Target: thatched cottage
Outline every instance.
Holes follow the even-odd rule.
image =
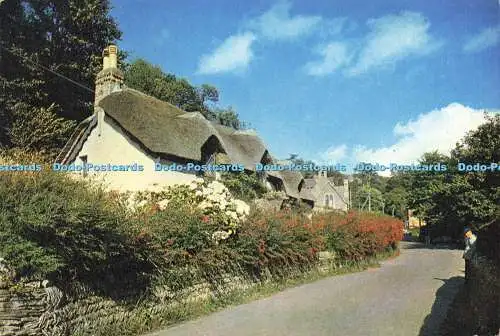
[[[170,167],[175,164],[184,166],[188,164],[203,165],[234,164],[249,172],[255,171],[258,162],[264,165],[277,162],[254,130],[236,130],[209,121],[198,112],[186,112],[167,102],[162,101],[138,91],[125,87],[123,83],[124,75],[117,65],[117,46],[111,45],[103,51],[103,68],[96,76],[94,114],[81,122],[55,161],[58,167],[81,168],[78,173],[84,176],[92,175],[101,177],[111,190],[128,191],[159,190],[168,185],[189,183],[201,175],[211,174],[217,178],[217,173],[194,171],[158,170],[158,166],[163,167]],[[257,173],[270,191],[283,191],[292,200],[302,200],[313,206],[322,195],[323,190],[330,190],[320,182],[315,189],[302,191],[308,183],[299,171],[274,171]],[[87,169],[89,164],[102,167],[97,171]],[[339,204],[343,207],[341,202],[332,201],[331,205]]]
[[[269,164],[274,161],[263,142],[253,130],[236,130],[208,121],[198,112],[186,112],[173,105],[124,86],[123,81],[123,73],[117,68],[117,46],[109,46],[103,53],[103,67],[96,79],[94,114],[80,123],[72,136],[55,161],[61,167],[69,167],[76,170],[89,164],[105,166],[98,173],[87,169],[80,169],[80,175],[101,175],[111,190],[126,191],[157,190],[169,185],[188,183],[203,173],[194,171],[157,171],[158,164],[164,166],[193,164],[197,165],[210,164],[238,164],[244,171],[255,171],[255,163]],[[275,173],[277,174],[259,174],[270,190],[282,190],[290,197],[298,199],[303,176],[298,172]],[[110,171],[110,164],[116,167],[117,171]]]

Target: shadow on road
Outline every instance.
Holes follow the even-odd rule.
[[[427,245],[424,243],[416,242],[402,241],[399,246],[403,249],[441,249],[454,250],[458,250],[463,249],[462,247],[457,244],[431,244]]]
[[[446,317],[449,309],[455,297],[464,283],[464,277],[458,276],[447,279],[434,279],[443,281],[443,284],[436,293],[436,298],[430,314],[425,319],[420,331],[419,336],[436,336],[440,335],[440,328]]]

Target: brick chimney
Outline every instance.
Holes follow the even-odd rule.
[[[122,90],[124,76],[122,71],[118,67],[117,61],[118,59],[118,49],[116,45],[110,45],[104,49],[102,54],[103,58],[103,68],[97,75],[95,83],[95,92],[94,111],[98,118],[99,135],[101,135],[101,129],[104,118],[104,111],[97,104],[105,97],[113,92]]]

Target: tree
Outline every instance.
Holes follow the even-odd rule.
[[[462,172],[458,173],[465,187],[469,192],[465,194],[464,207],[463,211],[467,213],[469,222],[473,224],[479,224],[489,222],[497,218],[500,207],[500,175],[498,170],[488,170],[484,171],[478,171]],[[474,164],[478,163],[488,165],[492,163],[500,164],[500,114],[491,115],[485,114],[486,122],[481,125],[475,130],[468,133],[457,145],[451,154],[455,164],[459,162],[467,164]]]
[[[219,99],[219,94],[218,90],[214,86],[207,84],[202,84],[201,87],[197,88],[196,90],[200,100],[206,105],[209,104],[214,104],[218,103]]]
[[[381,191],[371,186],[367,185],[363,185],[359,187],[355,195],[354,200],[355,204],[359,209],[367,211],[372,211],[383,212],[385,205],[384,199]]]
[[[309,165],[314,166],[315,164],[314,162],[310,160],[306,160],[302,158],[298,157],[298,155],[296,154],[294,154],[295,158],[294,156],[290,161],[294,164],[299,165]],[[315,174],[315,172],[310,170],[301,171],[304,178],[313,178]]]
[[[40,153],[44,153],[49,157],[55,157],[66,142],[75,125],[74,121],[64,119],[56,116],[54,104],[47,108],[36,108],[23,103],[19,103],[14,106],[13,111],[14,118],[8,134],[13,147],[24,150],[35,150]]]
[[[134,88],[157,98],[161,100],[166,101],[188,112],[197,111],[204,112],[206,109],[203,104],[202,98],[204,97],[203,89],[198,90],[190,84],[187,80],[178,78],[174,75],[164,73],[160,67],[153,65],[142,59],[137,59],[125,67],[125,84],[130,87]]]
[[[101,51],[110,43],[119,39],[121,34],[113,18],[109,15],[110,7],[108,0],[90,0],[86,1],[72,0],[6,0],[0,3],[0,81],[2,88],[0,92],[0,115],[2,119],[0,126],[0,146],[7,147],[15,146],[10,136],[14,134],[12,128],[17,123],[36,123],[36,113],[50,108],[54,118],[62,117],[66,119],[79,121],[90,115],[92,108],[94,79],[101,66]],[[15,106],[21,102],[31,107],[33,114],[15,112]],[[17,120],[22,114],[23,120]]]
[[[408,204],[410,209],[414,209],[416,216],[430,222],[432,222],[429,212],[434,205],[433,195],[442,190],[444,182],[449,176],[449,171],[448,174],[437,171],[413,171],[409,173],[410,179],[410,190]],[[435,151],[433,152],[424,153],[419,163],[423,165],[434,165],[440,163],[444,163],[450,166],[450,158]]]
[[[359,209],[363,208],[368,210],[368,196],[370,196],[370,202],[374,202],[372,209],[383,211],[385,203],[383,191],[385,190],[385,186],[387,182],[387,178],[379,175],[377,172],[370,170],[363,170],[353,174],[353,180],[350,185],[352,204],[352,208]]]
[[[406,219],[406,215],[408,207],[409,198],[411,190],[410,184],[411,182],[411,175],[406,172],[397,172],[388,179],[387,180],[383,194],[386,204],[385,210],[386,214],[392,215],[397,217],[401,219]]]
[[[497,218],[499,212],[500,196],[500,183],[498,171],[472,171],[468,172],[458,171],[457,166],[458,162],[470,164],[480,163],[487,164],[500,163],[500,115],[486,117],[486,122],[477,129],[469,133],[457,144],[450,157],[433,152],[424,154],[421,163],[445,163],[448,167],[447,172],[411,172],[409,206],[417,210],[418,215],[429,223],[433,229],[433,235],[446,235],[459,238],[465,225],[480,226]]]
[[[327,170],[327,177],[334,181],[332,183],[335,185],[343,185],[344,181],[345,178],[346,180],[346,176],[340,172],[335,170],[333,168]]]
[[[491,115],[485,114],[486,122],[478,127],[477,130],[468,133],[466,137],[460,142],[452,152],[452,157],[456,162],[460,162],[468,164],[483,163],[485,164],[496,163],[500,165],[500,114]],[[482,190],[485,194],[493,203],[500,204],[500,175],[498,171],[491,170],[487,170],[483,172],[470,172],[466,174],[469,182],[477,189]]]
[[[232,107],[229,107],[225,109],[216,109],[214,112],[215,116],[215,120],[222,125],[234,128],[235,129],[241,129],[241,125],[242,126],[237,113],[234,111]]]
[[[192,86],[186,79],[176,77],[175,75],[164,73],[160,67],[153,65],[142,59],[138,59],[125,66],[125,84],[129,86],[159,99],[170,103],[188,112],[198,111],[209,120],[215,121],[220,124],[237,129],[242,128],[242,124],[237,114],[232,107],[222,108],[218,107],[219,97],[219,91],[213,86],[208,84],[204,84],[199,87]]]
[[[228,188],[233,196],[239,199],[249,202],[258,198],[262,196],[267,190],[264,184],[260,180],[255,172],[251,173],[241,172],[225,172],[221,174],[221,180],[224,185]]]
[[[403,187],[399,186],[384,192],[383,197],[385,201],[385,213],[392,215],[401,219],[406,219],[406,214],[408,198],[408,191]]]
[[[15,9],[14,14],[10,15],[2,9],[2,27],[9,27],[1,33],[2,48],[10,51],[3,54],[0,62],[8,62],[9,68],[0,63],[0,77],[13,88],[26,82],[37,83],[36,87],[31,85],[31,92],[38,101],[37,107],[47,107],[54,103],[60,107],[59,115],[69,119],[81,120],[92,113],[90,107],[93,100],[93,89],[95,77],[101,66],[101,53],[105,46],[119,39],[122,35],[110,13],[110,5],[108,0],[90,0],[86,1],[70,0],[8,0],[0,5]],[[44,69],[42,67],[58,73],[80,84],[79,86]],[[12,34],[14,38],[4,39],[6,34]],[[13,98],[18,102],[20,91]]]

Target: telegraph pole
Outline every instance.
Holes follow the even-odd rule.
[[[369,176],[368,179],[368,211],[371,212],[371,191],[370,182],[371,176]]]

